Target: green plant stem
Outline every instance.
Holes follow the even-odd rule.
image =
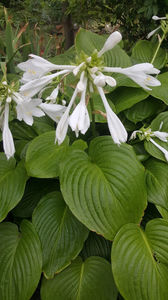
[[[159,43],[157,47],[153,57],[151,61],[151,64],[153,64],[155,60],[161,45],[165,37],[165,33],[163,33],[163,35],[161,39],[160,38]]]
[[[91,125],[93,137],[97,136],[96,135],[95,122],[95,114],[93,113],[94,109],[94,102],[92,98],[90,97],[89,101],[91,109],[92,120],[92,124]]]

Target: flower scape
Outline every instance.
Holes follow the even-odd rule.
[[[25,62],[18,64],[18,68],[24,72],[21,81],[22,84],[18,92],[13,86],[9,86],[4,77],[1,83],[1,90],[5,90],[1,99],[1,126],[3,134],[3,145],[5,153],[8,159],[14,155],[15,149],[12,135],[8,125],[10,110],[16,111],[16,119],[24,121],[27,125],[32,125],[34,116],[39,117],[47,115],[57,123],[55,140],[59,145],[64,141],[69,125],[74,132],[77,138],[79,133],[85,134],[90,125],[90,119],[87,107],[88,104],[89,94],[95,91],[99,94],[103,103],[106,112],[105,116],[107,120],[109,130],[114,143],[118,144],[127,142],[127,132],[124,126],[118,117],[111,108],[108,102],[103,88],[107,85],[114,88],[117,84],[116,80],[110,75],[113,73],[119,73],[125,75],[145,90],[149,90],[153,87],[161,85],[160,81],[152,75],[157,75],[161,72],[150,63],[140,63],[127,68],[115,67],[108,67],[104,66],[103,57],[104,53],[110,50],[118,44],[122,38],[121,33],[115,30],[107,39],[103,47],[100,51],[95,50],[90,57],[82,52],[75,65],[56,65],[34,54],[29,55],[30,59]],[[66,108],[65,101],[62,102],[63,106],[57,103],[57,97],[62,82],[69,74],[73,74],[78,80],[70,101]],[[44,102],[41,98],[42,92],[57,78],[57,85]],[[76,106],[73,111],[74,103],[78,95],[80,95],[80,101]]]

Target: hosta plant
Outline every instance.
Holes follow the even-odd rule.
[[[1,64],[2,69],[0,88],[0,124],[2,132],[2,144],[0,158],[0,204],[0,240],[0,299],[9,300],[27,300],[31,299],[54,300],[96,299],[105,300],[115,299],[138,300],[165,300],[168,293],[167,283],[168,275],[168,192],[167,184],[168,174],[168,114],[167,110],[168,100],[168,92],[167,51],[159,46],[149,41],[138,41],[132,50],[132,55],[128,56],[121,46],[122,33],[115,31],[108,37],[100,36],[81,28],[76,37],[75,46],[63,54],[48,60],[31,53],[27,61],[19,63],[17,67],[20,72],[20,82],[9,76],[5,64]],[[163,35],[167,33],[167,19],[162,21]]]

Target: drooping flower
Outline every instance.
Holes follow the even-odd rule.
[[[25,83],[35,79],[41,78],[42,77],[48,73],[55,70],[60,70],[62,66],[51,63],[45,59],[42,58],[42,57],[32,54],[29,55],[30,59],[29,59],[25,62],[18,64],[18,68],[19,68],[26,73],[23,74],[22,81],[21,79],[22,83]],[[74,70],[74,66],[67,66],[67,68],[66,69],[66,64],[62,69]]]
[[[37,117],[41,117],[45,115],[45,114],[39,107],[42,102],[42,100],[41,99],[37,99],[25,98],[22,102],[18,102],[16,106],[17,118],[19,121],[23,121],[22,120],[27,124],[31,126],[32,126],[33,122],[33,116]]]
[[[71,128],[78,136],[78,132],[85,133],[89,126],[90,122],[85,100],[87,92],[92,92],[97,90],[100,95],[104,105],[109,129],[112,137],[115,143],[119,144],[127,140],[127,133],[123,125],[111,108],[108,103],[102,88],[107,84],[112,87],[116,86],[117,82],[113,77],[103,73],[120,73],[125,75],[130,78],[143,88],[150,90],[150,86],[160,86],[160,81],[151,75],[159,74],[160,71],[153,67],[153,65],[149,63],[138,64],[128,68],[112,67],[107,67],[103,66],[103,62],[102,55],[113,48],[121,41],[122,37],[120,33],[117,31],[111,34],[100,51],[94,51],[92,55],[88,56],[84,54],[81,54],[81,59],[78,60],[78,64],[73,66],[69,65],[56,65],[49,63],[48,65],[46,60],[40,59],[36,56],[32,56],[32,61],[24,65],[21,65],[22,71],[24,67],[27,73],[28,71],[28,67],[30,63],[34,68],[39,64],[38,74],[38,78],[26,83],[20,88],[20,92],[25,95],[32,97],[40,91],[46,88],[55,77],[63,75],[62,79],[60,79],[60,84],[63,78],[71,73],[75,76],[80,76],[80,80],[78,82],[68,106],[59,120],[56,130],[56,141],[60,144],[62,143],[66,135],[69,124]],[[47,113],[47,104],[43,103],[40,106],[46,114],[48,114],[51,118],[57,122],[57,115],[59,108],[55,106],[55,108],[50,105],[55,102],[54,97],[57,98],[59,83],[57,87],[46,100],[51,102]],[[76,96],[81,92],[81,98],[80,102],[72,112],[71,112]],[[47,75],[48,71],[61,70],[55,74]],[[26,77],[31,75],[22,75]],[[84,79],[86,79],[86,84],[84,83]]]
[[[8,121],[9,123],[9,105],[8,101],[5,105],[4,113],[4,117],[2,129],[3,146],[7,159],[8,159],[14,156],[15,150],[15,148],[12,134],[9,128]]]
[[[64,70],[59,72],[58,72],[54,74],[44,76],[40,78],[32,80],[21,86],[20,91],[21,94],[26,97],[31,97],[35,96],[38,92],[50,83],[55,78],[61,75],[65,74],[69,72],[68,70]]]
[[[120,120],[114,112],[113,112],[108,103],[103,90],[101,87],[97,87],[99,93],[102,99],[106,112],[108,125],[110,133],[113,139],[114,143],[118,144],[126,142],[127,138],[127,133],[125,128]]]
[[[85,134],[88,129],[90,125],[90,120],[88,112],[85,101],[86,89],[87,82],[87,78],[84,78],[84,84],[83,82],[84,88],[81,94],[81,99],[79,103],[74,110],[69,119],[69,124],[72,130],[75,131],[76,136],[77,138],[79,134],[79,130],[82,134]]]
[[[125,75],[131,79],[143,88],[148,90],[152,90],[147,86],[160,86],[161,84],[159,80],[148,74],[159,74],[160,72],[158,69],[154,68],[152,64],[148,63],[140,63],[142,64],[137,64],[133,66],[126,68],[118,68],[104,67],[104,71],[107,72],[111,72],[124,74]]]
[[[66,107],[62,105],[50,103],[41,103],[39,106],[44,112],[47,115],[55,122],[58,123],[61,117],[66,110]]]
[[[168,151],[160,145],[155,141],[154,141],[152,137],[155,137],[159,139],[164,142],[168,142],[168,133],[166,132],[156,131],[152,131],[151,128],[143,128],[139,130],[133,132],[130,138],[130,140],[133,139],[135,139],[138,134],[139,139],[142,140],[148,140],[146,141],[150,142],[160,150],[164,155],[166,160],[168,161]],[[163,122],[162,121],[160,128],[158,129],[161,129]]]

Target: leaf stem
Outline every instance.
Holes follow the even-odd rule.
[[[162,38],[159,38],[159,42],[153,57],[151,61],[151,64],[153,64],[155,60],[161,45],[165,37],[165,33],[163,33]]]

